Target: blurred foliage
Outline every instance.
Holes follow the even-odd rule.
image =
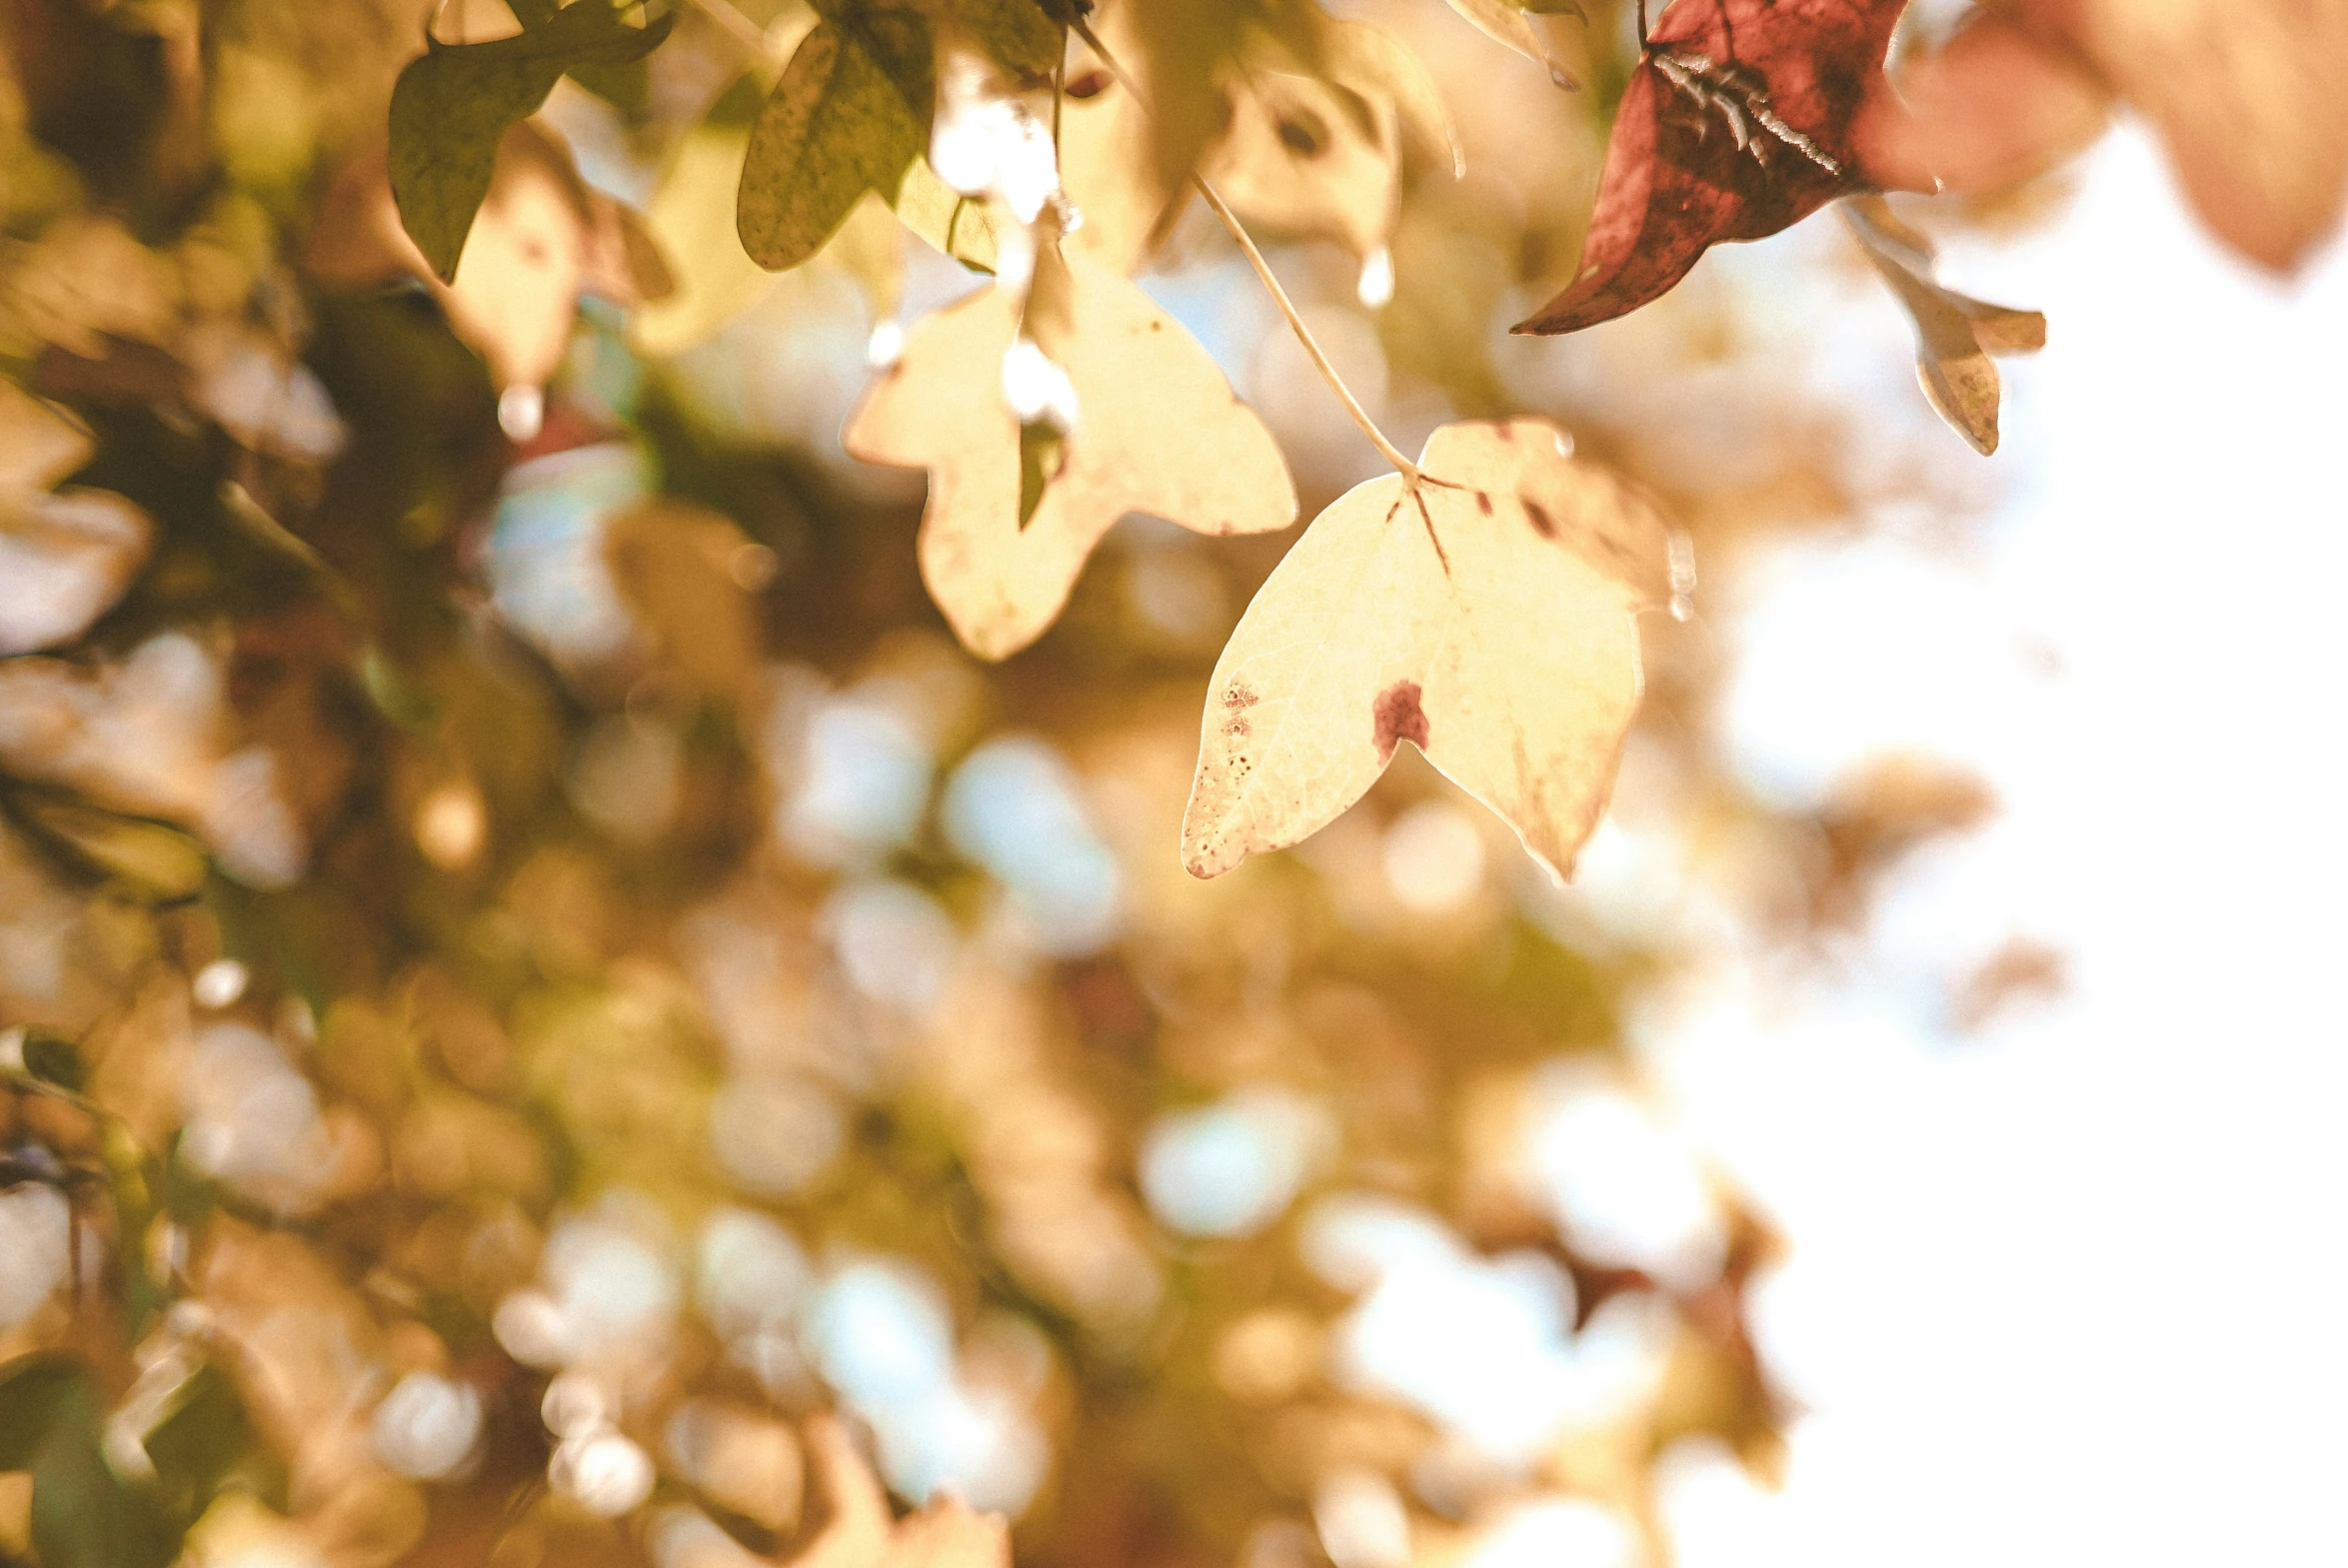
[[[1624,1563],[1662,1554],[1648,1483],[1673,1443],[1715,1438],[1765,1475],[1784,1413],[1743,1329],[1743,1290],[1775,1242],[1670,1124],[1626,1049],[1626,1018],[1682,975],[1709,919],[1799,949],[1851,927],[1885,863],[1991,808],[1975,784],[1920,762],[1883,771],[1807,817],[1754,801],[1730,780],[1708,726],[1723,655],[1716,625],[1646,621],[1646,697],[1615,814],[1669,873],[1600,832],[1609,873],[1567,890],[1412,751],[1309,844],[1197,883],[1175,852],[1208,669],[1279,540],[1209,541],[1138,518],[1109,533],[1052,631],[999,666],[958,650],[916,569],[917,482],[842,454],[840,419],[902,320],[965,292],[1026,229],[943,182],[894,119],[888,158],[818,182],[826,212],[740,220],[792,273],[760,274],[734,241],[737,172],[765,144],[812,148],[901,82],[832,85],[812,126],[757,110],[765,86],[848,56],[865,8],[518,6],[414,0],[14,0],[0,137],[0,1560],[77,1565],[989,1562],[1005,1547],[968,1509],[891,1514],[943,1487],[1007,1515],[1022,1563],[1379,1567],[1466,1561],[1532,1502],[1560,1503]],[[1180,179],[1218,168],[1331,359],[1398,436],[1459,418],[1541,413],[1657,499],[1710,562],[1786,530],[1974,496],[1933,429],[1857,439],[1859,416],[1788,376],[1785,335],[1714,269],[1606,334],[1527,347],[1501,331],[1567,277],[1596,191],[1605,120],[1639,62],[1626,7],[1461,6],[1519,60],[1436,4],[1365,6],[1375,42],[1292,0],[1172,0],[1095,15],[1152,94],[1147,123],[1080,44],[1055,107],[1069,185],[1099,190],[1069,254],[1198,336],[1276,438],[1308,509],[1381,471]],[[890,14],[1049,75],[1033,14],[975,0]],[[1961,1001],[2059,981],[2059,958],[2013,949]],[[1972,198],[1975,221],[2043,202],[2044,183]],[[1956,313],[1905,250],[1906,287]]]

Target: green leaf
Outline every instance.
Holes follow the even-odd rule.
[[[257,1435],[242,1400],[229,1378],[214,1364],[198,1366],[176,1393],[170,1412],[147,1434],[144,1445],[156,1471],[160,1491],[184,1517],[196,1518],[229,1476],[248,1466],[258,1447]]]
[[[0,1470],[30,1470],[34,1482],[30,1534],[43,1568],[166,1568],[178,1554],[180,1535],[151,1496],[124,1483],[106,1461],[103,1444],[104,1409],[100,1391],[88,1370],[68,1357],[47,1353],[19,1359],[0,1373]]]
[[[826,20],[803,40],[754,127],[738,198],[737,228],[747,254],[770,271],[803,265],[838,231],[868,189],[893,197],[927,146],[934,103],[935,64],[929,26],[911,12],[883,10]]]
[[[944,20],[1003,69],[1018,86],[1040,86],[1062,66],[1066,49],[1064,25],[1049,15],[1039,0],[929,0]]]
[[[23,792],[10,799],[12,810],[68,861],[85,870],[115,879],[155,902],[172,902],[194,896],[204,885],[210,862],[202,842],[181,828],[157,820],[119,814],[67,797]]]
[[[57,1036],[41,1033],[30,1033],[24,1038],[21,1048],[24,1069],[30,1077],[73,1093],[80,1093],[87,1081],[86,1066],[75,1043]]]
[[[31,1470],[42,1448],[80,1388],[87,1384],[88,1374],[76,1361],[52,1351],[23,1356],[0,1367],[0,1473]]]
[[[641,59],[665,39],[675,20],[672,11],[638,29],[622,19],[628,7],[605,0],[581,0],[553,11],[528,1],[516,12],[526,25],[521,35],[476,44],[444,45],[428,37],[426,53],[408,63],[395,84],[390,111],[390,177],[401,222],[442,281],[453,280],[473,220],[492,183],[500,141],[509,127],[541,108],[561,75],[624,65]]]

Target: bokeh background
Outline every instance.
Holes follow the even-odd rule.
[[[1415,756],[1312,842],[1198,884],[1175,854],[1207,669],[1283,540],[1218,542],[1128,519],[1044,643],[997,667],[956,649],[913,570],[921,478],[847,460],[837,437],[887,330],[984,283],[868,211],[808,268],[759,280],[680,187],[681,150],[744,69],[742,29],[689,10],[639,83],[558,91],[545,116],[591,188],[643,210],[682,278],[735,291],[708,319],[586,302],[539,421],[514,422],[444,299],[318,262],[415,30],[417,6],[23,4],[11,18],[5,334],[9,511],[0,558],[0,1022],[6,1025],[0,1358],[18,1357],[0,1552],[48,1564],[740,1563],[801,1553],[839,1512],[807,1423],[835,1409],[902,1506],[947,1489],[1010,1517],[1021,1564],[1523,1565],[2339,1560],[2337,1263],[2340,943],[2338,478],[2348,261],[2337,244],[2289,283],[2229,260],[2185,213],[2151,137],[2125,121],[2077,164],[1994,199],[1910,205],[1958,288],[2048,313],[2049,347],[2007,367],[2003,449],[1977,459],[1916,394],[1909,325],[1830,216],[1712,256],[1656,307],[1564,341],[1505,336],[1574,257],[1629,39],[1623,8],[1594,7],[1577,96],[1427,2],[1360,7],[1422,56],[1457,120],[1467,178],[1404,166],[1387,304],[1311,211],[1259,213],[1269,255],[1344,375],[1406,450],[1448,418],[1543,412],[1664,498],[1696,546],[1695,614],[1647,621],[1649,701],[1607,818],[1565,888]],[[1143,285],[1199,338],[1283,443],[1308,512],[1379,469],[1229,244],[1192,210]],[[813,17],[745,4],[779,46]]]

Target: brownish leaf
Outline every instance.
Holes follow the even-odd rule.
[[[2028,0],[2023,9],[2043,32],[2073,47],[2157,127],[2186,195],[2210,230],[2243,256],[2277,271],[2293,267],[2338,227],[2348,193],[2348,9],[2337,0]]]
[[[2087,148],[2109,123],[2110,90],[2066,48],[2054,47],[2019,14],[1979,11],[1938,47],[1908,61],[1896,76],[1896,93],[1881,92],[1864,110],[1856,133],[1865,164],[1880,181],[1897,187],[1972,193],[1999,191],[2046,172]]]
[[[1021,525],[1022,449],[1020,423],[1004,392],[1006,356],[1018,338],[1025,301],[1007,288],[990,288],[914,326],[901,357],[867,393],[843,432],[846,449],[864,461],[930,470],[931,488],[919,545],[922,571],[931,593],[965,645],[985,659],[1003,659],[1032,643],[1056,618],[1093,548],[1129,512],[1149,513],[1211,536],[1286,528],[1295,519],[1295,493],[1276,445],[1195,341],[1128,280],[1078,256],[1067,260],[1069,327],[1052,347],[1076,394],[1076,417],[1029,522]]]
[[[1932,278],[1933,252],[1928,240],[1896,219],[1880,197],[1847,201],[1841,209],[1848,225],[1872,263],[1912,317],[1918,334],[1918,380],[1935,411],[1979,453],[1988,455],[1997,449],[2000,382],[1991,355],[2032,353],[2044,346],[2046,325],[2042,314],[1987,304],[1939,286]]]
[[[1880,90],[1884,52],[1904,0],[1675,0],[1659,17],[1621,99],[1578,272],[1569,287],[1513,331],[1545,335],[1576,331],[1631,311],[1668,291],[1714,243],[1759,239],[1778,232],[1837,196],[1866,187],[1852,128],[1862,106]]]
[[[1542,421],[1445,425],[1427,441],[1416,490],[1394,475],[1364,483],[1322,512],[1257,593],[1218,661],[1209,689],[1197,770],[1182,829],[1184,865],[1196,876],[1215,876],[1251,853],[1292,845],[1329,822],[1369,788],[1405,740],[1511,823],[1529,849],[1563,873],[1602,809],[1641,686],[1635,612],[1664,604],[1671,592],[1666,530],[1653,510],[1604,470],[1571,458],[1562,432]]]

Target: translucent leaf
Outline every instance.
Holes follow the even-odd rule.
[[[1032,643],[1054,621],[1095,545],[1123,515],[1143,511],[1211,536],[1286,528],[1296,515],[1293,487],[1276,446],[1196,342],[1131,282],[1074,256],[1068,262],[1070,326],[1057,352],[1078,404],[1060,464],[1023,528],[1021,420],[1004,395],[1004,365],[1020,329],[1024,301],[1003,287],[989,289],[915,325],[901,357],[866,394],[843,432],[848,451],[865,461],[930,470],[931,488],[918,550],[929,589],[964,643],[983,658],[1002,659]]]
[[[1183,862],[1194,875],[1215,876],[1251,853],[1292,845],[1326,824],[1364,793],[1405,741],[1512,824],[1528,848],[1562,873],[1601,812],[1641,689],[1635,612],[1664,604],[1670,593],[1666,530],[1651,508],[1605,471],[1569,457],[1561,432],[1541,421],[1445,425],[1429,439],[1419,463],[1427,477],[1414,492],[1398,475],[1365,482],[1323,511],[1260,589],[1219,658],[1209,688],[1197,770],[1182,828]]]

